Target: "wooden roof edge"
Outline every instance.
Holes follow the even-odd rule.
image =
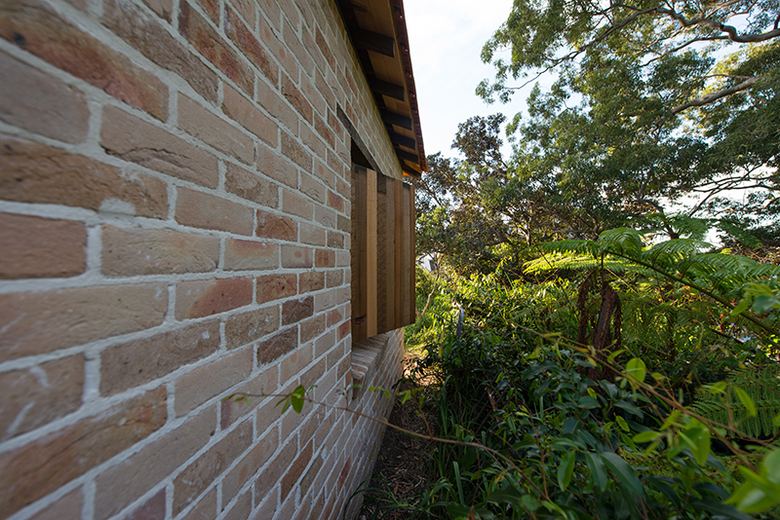
[[[402,61],[409,95],[409,102],[412,115],[414,130],[417,142],[421,170],[427,173],[427,161],[424,150],[416,91],[409,46],[403,0],[390,0],[392,4],[395,20],[400,57]]]

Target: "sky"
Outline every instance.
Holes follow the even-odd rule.
[[[493,66],[481,62],[480,53],[484,44],[507,17],[513,0],[407,0],[404,5],[425,153],[429,155],[441,151],[445,156],[454,157],[458,154],[451,146],[459,123],[465,122],[470,116],[494,114],[501,111],[510,119],[523,108],[527,92],[518,93],[510,104],[503,105],[497,102],[487,106],[474,92],[481,79],[494,77]]]

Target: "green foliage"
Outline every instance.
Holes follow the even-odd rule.
[[[726,385],[711,385],[700,389],[692,409],[708,419],[721,424],[734,427],[751,437],[773,437],[780,432],[776,419],[780,414],[780,366],[776,365],[765,366],[749,366],[735,370],[729,374]]]

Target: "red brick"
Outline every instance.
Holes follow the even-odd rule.
[[[282,245],[281,252],[281,259],[282,267],[287,268],[311,268],[313,265],[312,252],[312,248],[290,245]]]
[[[0,441],[28,432],[75,411],[81,406],[84,381],[84,368],[85,364],[83,356],[77,355],[62,359],[48,362],[29,369],[23,369],[0,373],[0,393],[3,397],[3,404],[0,410],[0,424],[4,425],[0,435]]]
[[[344,235],[336,231],[328,231],[328,247],[332,247],[338,249],[344,249]]]
[[[312,124],[312,107],[302,92],[301,93],[287,74],[282,74],[281,83],[281,90],[282,94],[287,100],[306,121]]]
[[[111,395],[147,383],[214,353],[220,346],[219,321],[213,320],[209,322],[200,323],[172,331],[165,332],[148,338],[131,341],[105,350],[101,354],[101,373],[100,390],[102,395]]]
[[[291,327],[269,339],[262,342],[258,345],[258,367],[271,362],[294,349],[298,346],[298,327]]]
[[[216,103],[218,95],[218,78],[216,74],[164,28],[160,22],[149,16],[140,7],[125,1],[109,0],[104,8],[103,23],[115,33],[141,52],[145,57],[164,68],[176,74],[188,82],[196,92],[212,103]],[[161,17],[168,21],[171,20],[172,0],[144,0],[147,5]]]
[[[228,239],[225,244],[225,256],[224,269],[229,270],[264,270],[278,268],[280,264],[279,261],[279,248],[277,244],[268,242],[262,242],[234,239]]]
[[[220,4],[219,0],[192,0],[201,6],[202,10],[206,12],[209,17],[214,23],[215,25],[219,26],[220,14]]]
[[[36,514],[31,518],[35,520],[47,520],[80,519],[82,510],[82,492],[79,487],[64,496],[46,508]]]
[[[186,281],[178,283],[176,289],[176,320],[198,318],[220,313],[247,305],[251,303],[253,290],[251,278],[233,278],[231,279],[221,279]]]
[[[269,145],[275,147],[278,142],[278,128],[277,124],[260,111],[256,106],[236,90],[226,85],[224,95],[224,99],[222,108],[226,115],[238,123],[248,131],[252,133]]]
[[[315,157],[327,157],[327,148],[325,142],[313,131],[304,125],[300,125],[299,130],[299,135],[301,140],[305,147],[312,151]]]
[[[300,64],[300,66],[307,75],[312,75],[313,73],[314,62],[306,49],[298,38],[295,30],[288,24],[284,24],[283,29],[283,37],[284,43],[290,50],[297,59]],[[288,69],[288,72],[292,73],[293,71]]]
[[[335,267],[335,262],[336,256],[335,251],[328,249],[317,249],[315,252],[315,267],[320,268],[330,268]]]
[[[189,98],[180,94],[178,98],[178,126],[191,135],[220,151],[236,158],[250,165],[254,159],[254,144],[251,138],[244,133]]]
[[[223,492],[223,503],[229,502],[236,496],[238,492],[259,470],[270,458],[279,446],[279,437],[278,430],[274,429],[263,436],[257,443],[224,478],[222,490]]]
[[[278,389],[278,369],[274,366],[269,368],[253,379],[236,390],[237,397],[220,402],[220,424],[222,429],[226,430],[234,423],[256,408],[258,404],[262,402],[264,398],[262,396],[275,393]],[[257,426],[258,436],[266,430],[267,426],[258,422]],[[273,400],[265,404],[275,406],[277,400]],[[244,393],[248,399],[239,396]],[[265,410],[266,406],[261,409]]]
[[[340,195],[330,190],[328,192],[328,206],[340,212],[344,213],[344,199]]]
[[[312,456],[312,443],[309,443],[298,456],[292,464],[281,482],[281,498],[283,502],[308,465]]]
[[[211,229],[230,232],[243,235],[251,235],[253,224],[253,210],[240,204],[206,193],[187,188],[179,187],[176,208],[176,221],[182,225],[205,229]]]
[[[108,106],[104,108],[100,143],[107,153],[119,158],[162,173],[214,189],[218,183],[218,161],[213,155],[190,144],[166,130],[153,125],[114,107]]]
[[[256,26],[255,20],[256,8],[256,2],[253,0],[231,0],[230,4],[234,7],[236,11],[247,24],[251,30]]]
[[[282,361],[280,369],[280,382],[286,383],[292,378],[297,376],[312,362],[313,356],[313,350],[311,346],[304,346],[306,347],[301,347],[294,351]]]
[[[158,388],[92,417],[84,419],[79,422],[0,455],[0,467],[5,468],[0,475],[0,511],[9,515],[55,490],[145,438],[163,426],[166,420],[166,393],[164,388]]]
[[[302,145],[286,132],[282,131],[281,134],[281,149],[283,154],[306,171],[311,171],[312,167],[312,156]]]
[[[244,349],[212,362],[201,366],[178,378],[175,383],[175,410],[177,416],[182,416],[219,394],[242,381],[250,375],[253,365],[253,349]]]
[[[119,169],[86,157],[69,153],[46,145],[9,139],[0,141],[0,162],[3,166],[0,170],[0,195],[5,200],[21,202],[59,204],[95,210],[112,206],[115,201],[133,209],[136,215],[155,218],[164,218],[167,213],[167,189],[165,183],[144,174],[124,175]]]
[[[0,342],[0,361],[49,352],[109,337],[154,327],[162,322],[167,310],[167,290],[163,284],[144,284],[140,285],[121,285],[63,289],[46,292],[14,293],[0,295],[0,328],[3,332]]]
[[[305,343],[315,338],[324,332],[326,328],[326,314],[320,314],[309,319],[302,321],[300,325],[301,330],[300,333],[300,339],[301,343]]]
[[[338,287],[344,284],[344,274],[343,270],[328,270],[326,277],[326,283],[328,288]]]
[[[102,260],[102,271],[109,276],[121,276],[199,272],[215,271],[219,260],[219,239],[215,237],[197,235],[166,230],[152,229],[124,229],[111,226],[103,226],[102,241],[103,245]]]
[[[314,357],[317,358],[325,354],[332,349],[335,345],[335,341],[336,335],[334,330],[329,331],[318,339],[317,340],[314,345],[315,349]]]
[[[276,208],[278,201],[278,190],[277,186],[255,173],[228,162],[225,179],[225,186],[226,190],[252,202],[272,208]]]
[[[340,341],[351,333],[351,320],[345,320],[338,328],[338,340]]]
[[[263,45],[250,31],[239,18],[233,9],[227,8],[226,13],[225,31],[228,38],[232,40],[254,66],[258,68],[265,77],[275,84],[278,77],[278,67],[269,54],[267,49]]]
[[[264,108],[285,127],[290,130],[292,134],[297,135],[298,131],[298,123],[299,117],[294,109],[289,106],[285,100],[277,91],[277,90],[262,80],[258,78],[256,93],[256,99],[259,105]]]
[[[314,213],[314,204],[298,193],[287,189],[283,189],[282,204],[282,210],[287,213],[298,216],[308,220],[311,220]]]
[[[314,217],[316,221],[325,227],[333,229],[337,227],[337,214],[332,210],[324,206],[316,205]]]
[[[174,471],[205,445],[214,433],[216,426],[216,414],[212,407],[189,419],[175,429],[145,447],[122,462],[106,470],[96,478],[94,516],[95,520],[103,520],[116,514],[139,497],[154,487]]]
[[[278,31],[280,29],[281,17],[281,12],[277,0],[257,0],[261,15],[261,19],[265,16],[272,25],[274,30]]]
[[[305,173],[301,175],[301,185],[300,189],[301,193],[318,202],[324,204],[326,200],[327,189],[321,181],[310,175]]]
[[[163,488],[144,503],[131,512],[124,520],[164,520],[166,513],[166,498],[165,489]]]
[[[324,246],[326,243],[326,231],[322,227],[307,223],[300,223],[300,242],[304,244],[319,246]]]
[[[245,345],[251,342],[261,338],[275,331],[279,328],[279,311],[277,305],[269,308],[265,308],[236,315],[230,316],[225,323],[225,335],[227,344],[227,348],[234,348]]]
[[[333,53],[330,48],[328,44],[327,40],[318,26],[316,29],[315,40],[317,46],[330,66],[331,69],[335,70],[335,59]]]
[[[309,490],[311,486],[318,474],[322,468],[324,461],[321,455],[316,457],[309,468],[306,473],[301,480],[300,487],[301,496],[304,496]],[[314,495],[317,491],[316,489]]]
[[[247,520],[252,509],[252,494],[251,489],[240,496],[234,505],[230,509],[227,514],[223,518],[223,520]]]
[[[78,78],[86,81],[129,105],[144,110],[161,121],[167,118],[168,88],[152,74],[136,66],[126,57],[111,49],[67,22],[40,0],[17,0],[0,9],[0,37],[18,44],[25,50]]]
[[[341,309],[333,309],[327,312],[328,319],[327,324],[329,328],[337,325],[341,322],[343,317]]]
[[[296,241],[298,237],[298,224],[293,220],[287,217],[279,216],[261,210],[257,210],[257,236],[262,237],[290,241]]]
[[[203,492],[213,481],[231,465],[235,459],[251,445],[253,437],[253,427],[251,421],[244,421],[186,468],[174,479],[173,516],[177,515],[181,511]]]
[[[283,447],[262,472],[255,481],[254,489],[256,500],[260,501],[264,500],[278,483],[284,472],[290,465],[295,460],[298,450],[296,437],[291,437],[285,440]]]
[[[288,301],[282,305],[282,325],[288,325],[297,322],[310,316],[312,316],[314,307],[314,297],[309,296],[298,300]]]
[[[203,498],[201,498],[197,505],[186,514],[181,520],[212,520],[217,516],[216,503],[216,488],[212,488]]]
[[[0,249],[3,253],[0,257],[0,279],[63,277],[70,277],[83,273],[86,267],[86,228],[82,223],[64,220],[58,220],[29,216],[0,213]]]
[[[321,290],[325,287],[325,273],[321,272],[312,271],[308,272],[302,273],[299,276],[299,293],[304,294],[310,292]]]
[[[244,59],[236,54],[226,43],[222,38],[196,10],[192,9],[186,1],[182,0],[180,5],[179,20],[179,31],[193,46],[196,50],[240,87],[243,91],[249,94],[253,93],[254,75],[251,69]]]
[[[292,274],[276,274],[259,277],[257,279],[257,302],[260,304],[287,297],[297,295],[297,284],[296,275]]]
[[[89,112],[86,101],[82,93],[58,79],[17,60],[4,53],[0,53],[0,75],[5,78],[13,78],[13,81],[0,81],[0,120],[10,125],[16,126],[40,135],[71,143],[79,143],[84,141],[88,128]]]

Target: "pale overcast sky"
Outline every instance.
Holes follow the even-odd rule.
[[[501,112],[510,118],[523,107],[527,92],[521,92],[507,105],[496,103],[487,106],[475,93],[475,88],[482,79],[494,77],[493,67],[479,60],[482,46],[507,17],[513,0],[407,0],[404,5],[425,150],[427,155],[440,151],[446,156],[455,156],[456,152],[450,148],[459,124],[474,115],[486,115]]]

